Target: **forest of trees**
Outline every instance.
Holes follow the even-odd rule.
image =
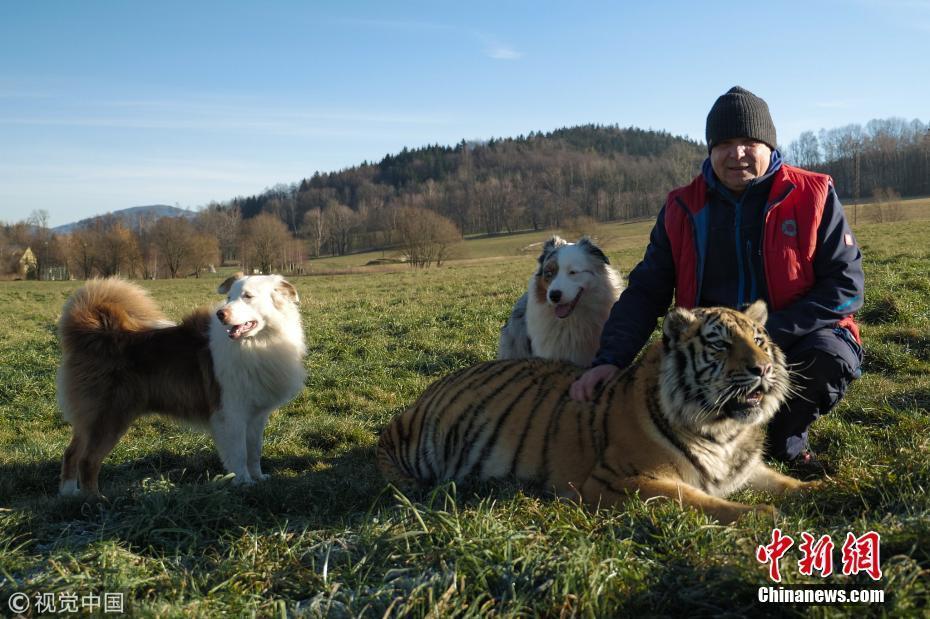
[[[115,274],[145,278],[195,275],[217,264],[237,264],[249,270],[301,272],[305,258],[371,249],[401,248],[411,264],[423,266],[448,259],[451,243],[462,236],[557,228],[575,221],[625,220],[655,216],[669,190],[687,182],[698,172],[706,151],[704,145],[662,132],[614,126],[588,125],[512,138],[410,149],[337,172],[315,174],[299,183],[277,185],[260,194],[207,204],[192,218],[144,218],[129,223],[112,216],[97,217],[66,236],[50,232],[47,212],[37,211],[21,223],[0,225],[0,274],[17,274],[27,247],[35,257],[30,271],[37,277],[84,277]],[[832,175],[841,198],[930,195],[930,126],[895,118],[802,134],[783,151],[789,162]]]
[[[909,122],[900,118],[873,119],[864,126],[857,124],[821,131],[817,135],[807,130],[788,146],[785,154],[788,160],[802,167],[832,175],[839,198],[855,200],[874,197],[878,192],[892,190],[902,197],[930,195],[930,124],[916,119]]]
[[[397,242],[397,216],[405,207],[431,210],[453,221],[463,234],[488,234],[557,227],[563,219],[584,215],[601,221],[636,218],[655,214],[667,189],[691,178],[704,153],[698,144],[660,132],[591,125],[481,143],[463,142],[455,146],[430,146],[389,155],[377,163],[367,163],[331,174],[318,174],[295,185],[279,185],[259,195],[238,198],[219,206],[238,209],[245,220],[262,211],[277,215],[295,235],[310,240],[309,254],[335,253],[342,254],[363,248],[391,246]]]

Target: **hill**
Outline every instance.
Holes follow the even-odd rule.
[[[103,215],[113,217],[121,221],[127,228],[134,229],[138,228],[140,221],[149,220],[153,221],[163,217],[193,217],[195,212],[167,205],[155,204],[157,205],[137,206],[119,210]],[[52,228],[52,232],[56,234],[68,234],[77,229],[88,226],[101,215]]]
[[[386,155],[379,162],[366,162],[336,172],[317,173],[296,183],[276,185],[257,195],[235,198],[226,202],[211,202],[206,210],[234,212],[246,220],[266,212],[282,220],[293,234],[309,240],[315,256],[323,250],[339,254],[396,245],[398,208],[417,207],[432,210],[453,221],[464,234],[493,234],[557,228],[581,217],[601,221],[634,219],[654,215],[668,189],[690,180],[706,153],[700,143],[659,131],[592,124],[477,142],[463,141],[455,145],[430,145]],[[195,213],[165,205],[132,207],[107,214],[131,229],[137,229],[141,221],[174,216],[192,217]],[[53,232],[60,235],[90,224],[96,217],[53,228]]]
[[[294,231],[309,236],[307,213],[345,206],[357,215],[351,222],[356,247],[381,247],[389,244],[395,207],[413,206],[433,210],[454,221],[465,235],[557,227],[570,218],[589,217],[598,220],[624,220],[655,214],[666,191],[691,179],[706,154],[701,144],[663,132],[614,126],[587,125],[477,143],[463,141],[454,146],[431,145],[390,154],[377,163],[368,162],[337,172],[316,174],[294,185],[279,185],[259,195],[235,198],[221,207],[237,208],[245,220],[265,211],[277,215]]]

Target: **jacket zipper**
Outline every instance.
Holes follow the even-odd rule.
[[[745,304],[745,269],[744,258],[742,254],[741,239],[740,231],[742,216],[742,208],[744,193],[742,197],[734,205],[735,210],[734,219],[735,247],[737,253],[738,275],[738,286],[737,303],[735,307],[740,308]]]

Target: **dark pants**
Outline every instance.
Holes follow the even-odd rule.
[[[769,424],[767,436],[767,451],[769,456],[782,460],[792,460],[808,448],[808,428],[818,417],[830,411],[841,399],[851,381],[861,375],[862,350],[847,330],[840,328],[825,328],[813,332],[797,341],[791,348],[784,351],[792,371],[792,383],[797,394],[790,397]]]

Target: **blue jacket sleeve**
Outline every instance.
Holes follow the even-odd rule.
[[[862,268],[862,257],[855,238],[846,220],[842,205],[831,186],[828,194],[817,236],[817,247],[814,259],[815,284],[805,295],[787,307],[770,315],[766,327],[774,341],[784,350],[788,349],[801,337],[821,328],[830,327],[846,316],[854,313],[862,306],[864,297],[864,276]]]
[[[664,222],[665,209],[663,207],[657,218],[643,259],[630,273],[627,286],[613,307],[602,333],[599,350],[592,365],[612,364],[622,368],[630,364],[648,340],[657,323],[657,319],[667,311],[672,299],[675,282],[675,268],[671,249]]]

